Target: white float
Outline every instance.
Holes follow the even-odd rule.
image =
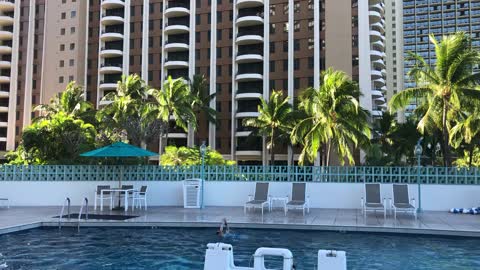
[[[283,258],[283,266],[281,270],[293,270],[293,255],[288,249],[278,248],[266,248],[264,247],[257,249],[254,255],[254,264],[253,268],[235,266],[233,252],[233,248],[230,244],[218,243],[209,243],[207,247],[205,258],[204,270],[270,270],[265,267],[264,260],[265,256],[274,256]],[[318,270],[326,269],[331,270],[346,270],[346,256],[344,251],[335,251],[319,250],[318,255]]]

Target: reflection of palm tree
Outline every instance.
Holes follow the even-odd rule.
[[[324,164],[329,165],[332,150],[335,150],[340,156],[340,161],[343,165],[345,157],[352,165],[354,161],[351,150],[351,145],[367,144],[370,136],[370,130],[367,119],[367,113],[360,108],[357,99],[360,94],[358,85],[347,76],[344,72],[329,69],[321,73],[321,87],[317,89],[309,88],[301,93],[299,108],[305,113],[305,117],[299,121],[293,130],[291,136],[293,143],[301,143],[303,148],[300,158],[301,165],[306,161],[313,162],[322,144],[327,144],[327,152]]]
[[[418,125],[418,128],[423,134],[425,129],[430,129],[439,128],[442,132],[442,139],[444,155],[444,166],[450,166],[449,131],[450,126],[449,117],[452,112],[461,108],[465,100],[471,98],[477,99],[480,98],[480,92],[476,87],[477,83],[480,79],[480,73],[472,73],[472,68],[480,63],[480,54],[471,48],[471,39],[464,33],[460,32],[443,38],[439,43],[435,38],[434,35],[430,35],[430,40],[435,47],[436,58],[434,66],[429,65],[424,58],[419,55],[411,53],[412,59],[416,61],[416,65],[409,72],[410,77],[416,81],[417,87],[410,88],[400,92],[393,96],[390,101],[390,111],[396,111],[405,107],[414,99],[420,99],[426,108]]]
[[[173,117],[176,125],[181,128],[186,132],[188,132],[188,127],[190,124],[195,131],[196,127],[196,116],[192,105],[195,101],[195,97],[191,94],[189,85],[181,78],[177,79],[173,79],[169,76],[160,90],[154,89],[150,89],[149,92],[155,100],[155,109],[157,117],[166,123],[169,123],[171,117]],[[166,134],[166,141],[165,145],[168,145],[168,139],[169,127],[167,127]]]
[[[250,118],[244,119],[243,124],[255,128],[251,135],[260,135],[270,137],[267,146],[271,152],[270,165],[274,165],[274,157],[275,141],[276,141],[283,136],[284,138],[289,127],[289,124],[293,122],[292,115],[292,107],[288,102],[288,97],[284,97],[282,91],[273,91],[268,102],[267,102],[262,98],[260,99],[261,103],[258,107],[259,116],[256,118]]]

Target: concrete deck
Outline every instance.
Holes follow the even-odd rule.
[[[217,227],[224,216],[228,220],[232,227],[253,228],[294,229],[317,230],[355,231],[444,235],[469,236],[480,237],[480,216],[457,214],[452,214],[445,212],[422,212],[416,222],[411,214],[398,214],[396,222],[391,214],[387,215],[387,219],[383,220],[383,214],[368,212],[366,220],[360,210],[354,209],[312,209],[305,217],[298,211],[291,211],[285,216],[282,210],[275,209],[271,212],[265,212],[263,219],[259,210],[244,213],[242,207],[208,207],[202,210],[196,209],[185,209],[178,207],[150,207],[147,211],[143,210],[127,211],[127,215],[138,215],[139,217],[123,221],[115,221],[95,220],[81,221],[81,226],[136,226],[159,227],[163,226],[200,227]],[[0,234],[43,226],[58,226],[58,218],[52,218],[59,215],[61,207],[13,207],[9,209],[0,208]],[[114,214],[126,214],[122,211],[118,212],[109,210],[101,212],[90,209],[89,213]],[[78,222],[75,218],[64,222],[63,226],[78,226]],[[78,213],[80,207],[72,207],[72,213]]]

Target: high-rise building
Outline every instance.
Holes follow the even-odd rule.
[[[414,87],[415,83],[408,78],[407,74],[414,64],[414,61],[408,59],[408,52],[413,52],[423,57],[429,64],[433,65],[435,61],[435,56],[434,47],[429,40],[429,34],[434,34],[437,39],[445,35],[452,34],[459,31],[469,34],[472,39],[472,46],[476,48],[480,48],[480,1],[474,0],[403,0],[403,21],[404,43],[404,70],[405,81],[404,88]],[[406,109],[408,115],[415,107],[414,103]]]
[[[247,163],[265,163],[268,155],[265,142],[262,138],[250,136],[251,129],[241,124],[245,118],[258,116],[257,108],[261,97],[268,99],[271,90],[282,90],[291,97],[292,104],[303,88],[320,86],[320,72],[330,67],[344,71],[358,81],[362,94],[359,103],[375,117],[380,117],[385,106],[387,84],[385,0],[353,0],[349,1],[327,0],[188,0],[49,0],[45,7],[44,0],[0,1],[0,11],[11,5],[12,17],[22,21],[14,24],[12,32],[31,37],[23,39],[23,47],[19,48],[20,39],[11,41],[11,54],[19,57],[24,66],[18,81],[22,85],[8,89],[8,118],[15,122],[14,112],[20,111],[18,130],[7,130],[18,139],[22,127],[31,120],[31,105],[44,102],[73,79],[85,85],[87,99],[99,107],[105,105],[101,98],[109,92],[115,91],[122,74],[139,74],[151,87],[160,88],[168,76],[190,80],[196,75],[204,75],[209,83],[210,93],[216,94],[210,105],[218,112],[217,124],[210,123],[205,119],[198,119],[198,130],[186,132],[172,126],[168,142],[178,145],[199,145],[203,140],[228,158]],[[278,145],[276,160],[282,160],[286,163],[295,159],[297,150]],[[150,148],[157,150],[164,145],[160,141]],[[28,107],[28,116],[24,115]]]
[[[13,150],[19,142],[22,129],[30,124],[32,118],[36,115],[33,109],[36,105],[46,103],[57,93],[63,90],[69,81],[76,81],[80,84],[84,84],[85,74],[84,66],[86,47],[86,37],[85,33],[86,25],[86,1],[66,0],[0,0],[0,7],[0,151]]]

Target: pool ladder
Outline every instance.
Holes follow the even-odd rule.
[[[67,205],[67,216],[69,220],[70,218],[70,211],[71,201],[69,197],[67,197],[64,201],[59,217],[59,229],[61,229],[62,221],[64,213],[65,208]]]
[[[82,202],[78,217],[78,225],[77,230],[80,231],[80,223],[84,207],[85,205],[85,220],[88,220],[88,198],[87,200],[86,196]]]

